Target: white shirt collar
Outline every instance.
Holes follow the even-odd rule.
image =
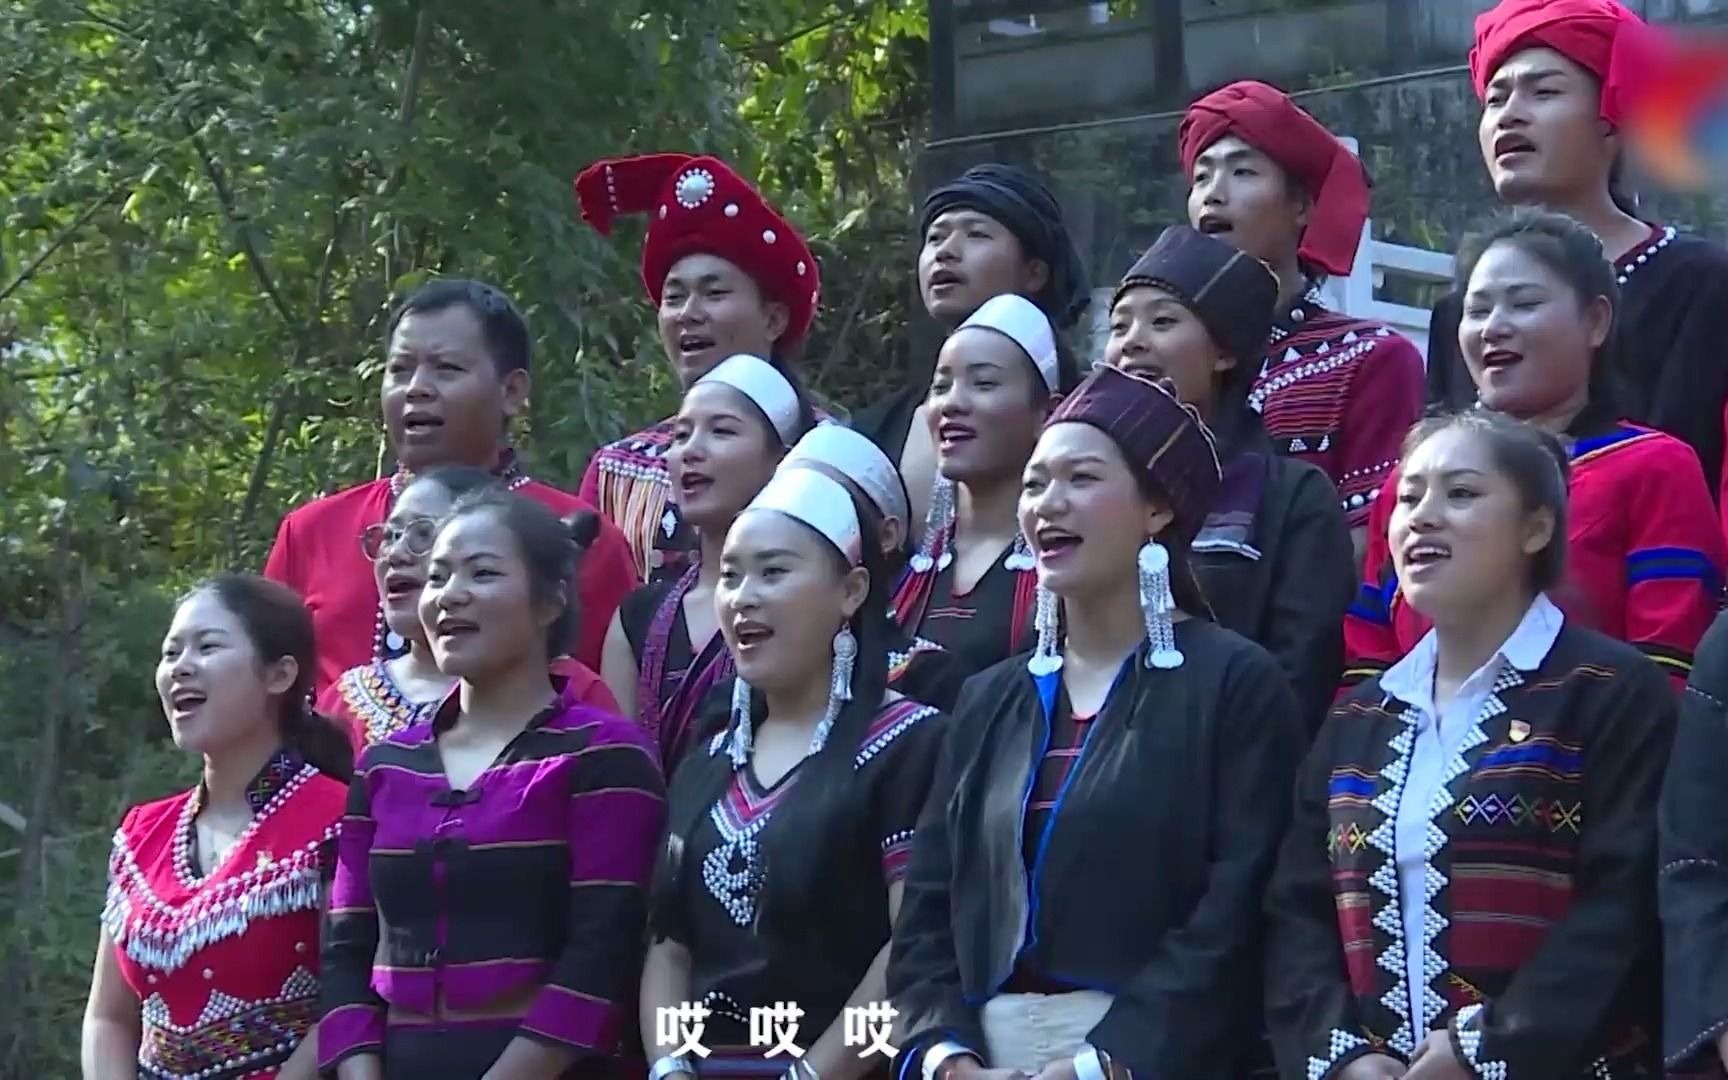
[[[1551,650],[1564,624],[1564,613],[1543,594],[1538,594],[1513,632],[1480,670],[1497,669],[1502,662],[1522,672],[1531,672],[1538,668]],[[1406,703],[1417,704],[1431,700],[1437,661],[1437,632],[1431,628],[1407,655],[1389,668],[1381,677],[1380,686],[1385,693]]]

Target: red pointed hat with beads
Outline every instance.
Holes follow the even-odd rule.
[[[748,183],[723,162],[712,157],[665,153],[599,160],[583,170],[574,181],[582,218],[602,235],[609,235],[616,216],[647,213],[649,222],[641,260],[642,281],[650,297],[659,304],[666,275],[679,259],[695,253],[712,254],[733,263],[750,275],[769,298],[786,305],[790,313],[786,340],[801,340],[811,324],[821,298],[818,265],[801,235]]]

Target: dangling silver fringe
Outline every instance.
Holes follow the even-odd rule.
[[[945,569],[953,559],[951,550],[943,550],[938,557],[935,548],[939,537],[947,532],[954,519],[954,501],[953,482],[937,473],[932,485],[930,503],[927,513],[920,548],[909,560],[910,569],[920,574],[929,572],[933,569]]]
[[[1170,584],[1170,558],[1167,550],[1155,540],[1148,540],[1138,552],[1138,571],[1139,597],[1149,646],[1146,661],[1148,668],[1173,669],[1182,665],[1184,658],[1176,644],[1173,623],[1173,614],[1176,607]]]
[[[731,720],[728,751],[734,769],[741,769],[748,763],[753,747],[753,730],[751,714],[751,688],[740,675],[734,679],[731,703]]]
[[[316,910],[322,897],[322,878],[316,855],[301,851],[258,874],[216,886],[207,897],[196,898],[182,907],[136,912],[121,882],[110,882],[100,922],[126,954],[142,966],[168,972],[178,970],[196,951],[244,933],[253,922],[295,912]],[[236,892],[243,880],[247,885]]]
[[[848,626],[842,626],[833,641],[833,660],[830,696],[824,716],[813,733],[807,754],[814,755],[823,748],[844,705],[853,699],[852,679],[858,647],[856,638]]]
[[[1010,571],[1017,572],[1032,571],[1036,566],[1036,561],[1023,534],[1017,531],[1011,552],[1004,560],[1004,567]]]
[[[1063,662],[1058,643],[1059,625],[1058,598],[1041,584],[1037,590],[1035,612],[1036,648],[1027,665],[1028,672],[1039,677],[1051,674],[1061,669]]]

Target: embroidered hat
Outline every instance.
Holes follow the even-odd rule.
[[[1035,303],[1018,294],[1000,294],[988,300],[956,329],[954,333],[970,328],[983,328],[995,331],[1013,340],[1029,358],[1048,391],[1054,393],[1060,390],[1058,356],[1054,332],[1049,318]]]
[[[801,418],[800,402],[796,390],[782,372],[766,360],[749,354],[736,354],[721,362],[693,384],[716,383],[728,386],[743,394],[763,413],[783,446],[789,446],[796,440]]]
[[[748,183],[717,158],[667,153],[601,160],[584,169],[574,181],[582,218],[603,235],[609,235],[614,216],[648,212],[650,219],[641,259],[642,280],[650,297],[659,304],[666,275],[679,259],[698,252],[720,256],[740,267],[756,281],[768,297],[786,305],[790,316],[785,340],[798,341],[806,334],[819,304],[820,286],[817,263],[800,234]]]
[[[824,424],[813,428],[796,444],[782,462],[781,469],[818,464],[830,467],[856,484],[883,518],[897,519],[905,526],[910,527],[909,500],[901,474],[894,464],[872,440],[856,431],[837,424]]]
[[[1368,213],[1370,182],[1360,160],[1330,132],[1277,88],[1257,81],[1240,81],[1216,90],[1190,105],[1178,129],[1179,154],[1185,175],[1191,183],[1199,154],[1226,135],[1235,134],[1302,181],[1312,201],[1308,221],[1300,241],[1299,256],[1329,274],[1346,275],[1351,271]]]
[[[1170,534],[1184,545],[1190,542],[1205,520],[1221,484],[1221,468],[1212,435],[1193,408],[1179,401],[1172,390],[1139,376],[1110,367],[1099,367],[1056,407],[1045,428],[1062,423],[1086,423],[1102,431],[1117,444],[1134,473],[1168,500],[1173,517]]]
[[[1652,51],[1658,42],[1654,32],[1638,16],[1614,0],[1506,0],[1475,19],[1475,40],[1469,55],[1470,78],[1479,98],[1485,98],[1487,85],[1495,73],[1513,54],[1531,47],[1552,48],[1595,75],[1601,84],[1599,116],[1610,123],[1619,123],[1628,110],[1637,89],[1655,73],[1658,62]]]
[[[808,526],[829,541],[853,567],[859,565],[862,558],[862,531],[853,497],[841,483],[813,468],[778,470],[740,515],[754,512],[771,511],[786,515]]]
[[[1198,317],[1217,344],[1244,366],[1262,357],[1272,326],[1279,285],[1275,276],[1263,263],[1228,243],[1184,225],[1168,227],[1124,276],[1111,301],[1112,307],[1132,288],[1151,285],[1170,293]]]

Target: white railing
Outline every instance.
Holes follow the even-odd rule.
[[[1331,278],[1321,290],[1327,306],[1353,316],[1382,322],[1411,340],[1426,358],[1430,314],[1429,309],[1380,300],[1375,295],[1388,274],[1442,284],[1452,280],[1454,258],[1451,254],[1373,240],[1370,223],[1365,223],[1357,258],[1349,277]]]
[[[1364,223],[1357,257],[1350,276],[1330,279],[1321,291],[1328,306],[1352,316],[1379,321],[1413,341],[1423,357],[1427,356],[1429,313],[1428,309],[1378,300],[1375,292],[1383,287],[1388,274],[1433,283],[1448,283],[1452,280],[1454,259],[1452,254],[1374,240],[1372,233],[1372,222]],[[1359,143],[1354,137],[1341,137],[1340,141],[1353,153],[1359,153]]]

